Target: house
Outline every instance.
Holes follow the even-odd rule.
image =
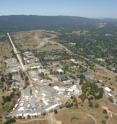
[[[112,91],[109,87],[104,87],[104,93],[106,97],[112,97],[113,96]]]
[[[65,72],[61,69],[57,69],[57,72],[61,74],[63,74]]]

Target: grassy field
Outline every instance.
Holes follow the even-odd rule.
[[[19,121],[17,120],[16,124],[49,124],[47,120],[43,120],[39,121],[41,120],[36,120],[24,121]]]
[[[44,46],[42,48],[41,47],[39,51],[44,52],[58,51],[62,51],[66,49],[63,48],[65,47],[55,41],[51,41],[49,42]]]
[[[0,42],[0,71],[3,71],[5,68],[5,58],[9,58],[13,56],[12,51],[12,49],[8,41],[6,42]]]
[[[110,87],[115,90],[117,90],[117,76],[110,72],[111,71],[106,71],[102,69],[96,69],[95,74],[96,78],[99,80],[101,80],[103,85]]]
[[[30,50],[36,50],[40,52],[40,51],[43,52],[58,51],[65,50],[64,46],[58,43],[57,42],[55,39],[57,37],[57,33],[55,32],[49,32],[45,30],[32,30],[34,31],[22,32],[18,32],[13,34],[14,40],[18,48],[23,51]]]
[[[0,71],[3,71],[5,68],[5,63],[3,57],[0,57]]]
[[[111,124],[117,124],[117,116],[113,116],[113,117],[109,119],[108,123]]]
[[[95,121],[85,113],[80,111],[81,110],[75,109],[76,110],[72,109],[67,109],[65,110],[64,110],[60,112],[56,115],[56,118],[62,122],[64,124],[95,124]]]
[[[13,93],[13,91],[6,91],[2,92],[1,90],[0,95],[0,124],[3,124],[3,121],[5,121],[5,119],[9,113],[13,108],[15,105],[18,98],[18,97],[19,96],[15,95],[11,97],[11,93]],[[10,96],[11,100],[6,99],[8,100],[7,101],[5,100],[4,102],[3,97],[3,96],[6,97],[6,96]],[[16,92],[18,91],[14,92],[14,94],[18,93]]]
[[[37,42],[33,37],[31,32],[18,32],[13,35],[14,39],[15,42],[17,47],[21,50],[33,49],[33,48],[37,46]]]
[[[15,124],[95,124],[94,120],[90,117],[84,113],[82,112],[77,111],[79,110],[74,110],[70,109],[72,110],[65,109],[67,110],[63,110],[59,112],[58,113],[58,114],[50,116],[45,120],[38,120],[34,119],[36,120],[31,119],[27,121],[17,120],[17,123]]]
[[[37,47],[38,45],[39,44],[44,41],[42,40],[46,37],[49,37],[47,38],[51,37],[52,34],[47,32],[48,31],[42,30],[34,30],[32,31],[24,32],[20,32],[14,33],[13,38],[14,36],[14,40],[17,46],[22,50],[26,50],[30,49],[31,50]]]
[[[12,48],[10,44],[8,43],[10,42],[0,42],[0,56],[7,57],[11,57],[12,55]]]

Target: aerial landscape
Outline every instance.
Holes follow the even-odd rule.
[[[117,124],[117,14],[116,16],[117,7],[116,9],[117,1],[113,0],[108,1],[106,0],[72,0],[74,1],[62,0],[58,1],[52,0],[21,0],[16,2],[15,0],[6,0],[0,3],[0,124]]]

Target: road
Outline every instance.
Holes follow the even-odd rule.
[[[29,72],[26,72],[26,69],[23,63],[21,56],[16,47],[15,44],[14,44],[12,39],[9,33],[7,33],[9,40],[12,46],[14,52],[20,64],[21,68],[22,71],[25,72],[25,75],[28,77],[30,86],[32,86],[33,83],[32,82],[28,73]]]
[[[15,44],[13,42],[11,37],[9,33],[7,33],[8,37],[13,49],[14,53],[15,53],[18,60],[21,66],[22,71],[25,71],[25,68],[21,57],[16,47],[15,48]]]
[[[38,49],[39,49],[43,47],[48,43],[50,42],[48,41],[52,38],[45,38],[44,37],[43,42],[39,42],[39,45],[35,48]]]
[[[113,74],[111,75],[117,76],[117,73],[113,72],[114,71],[109,70],[105,67],[102,66],[98,64],[95,64],[96,67],[101,69],[108,73]]]

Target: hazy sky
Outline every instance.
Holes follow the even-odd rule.
[[[75,16],[92,17],[100,17],[98,18],[104,17],[108,17],[117,18],[117,0],[0,0],[0,15],[17,15],[21,14],[34,15],[68,15]]]

